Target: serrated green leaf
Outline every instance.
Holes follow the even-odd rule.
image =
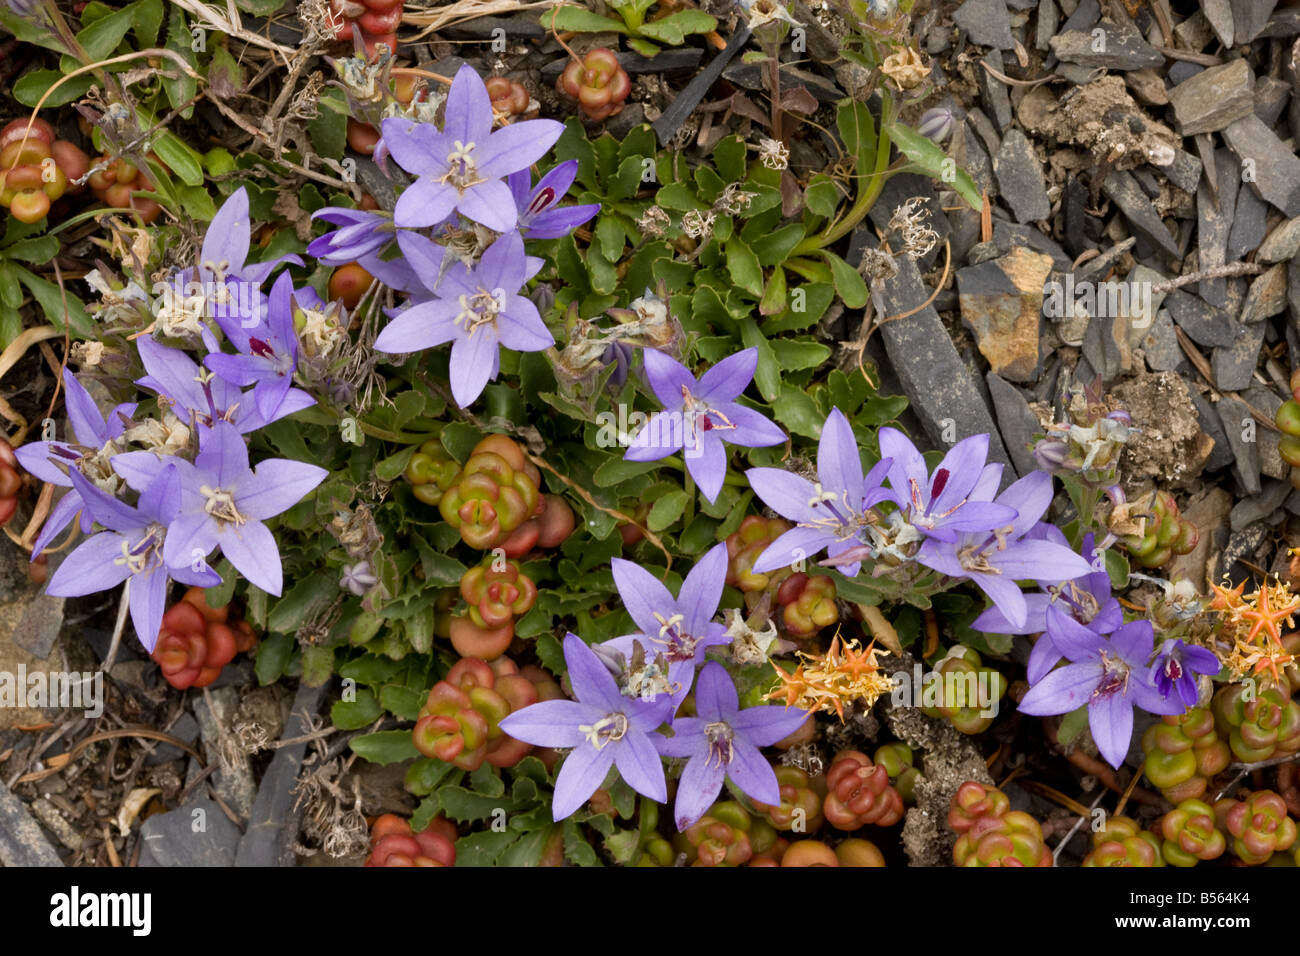
[[[422,757],[413,762],[407,770],[404,783],[407,790],[417,796],[425,796],[434,791],[436,787],[456,769],[452,764],[434,758]]]
[[[813,178],[809,185],[805,190],[805,203],[808,209],[817,215],[827,219],[833,216],[839,204],[841,197],[839,190],[829,177],[819,174]]]
[[[21,261],[36,265],[41,265],[52,259],[59,249],[59,242],[55,237],[47,235],[20,240],[11,244],[3,249],[3,258]]]
[[[757,297],[763,294],[763,273],[758,259],[754,252],[739,237],[734,237],[726,243],[726,259],[728,272],[736,285]]]
[[[134,24],[135,14],[134,3],[121,9],[109,13],[83,29],[76,34],[77,40],[92,62],[107,59]]]
[[[818,342],[807,340],[779,339],[775,348],[782,368],[789,371],[817,368],[829,359],[833,354],[830,348]]]
[[[355,700],[340,700],[333,705],[331,711],[331,719],[334,726],[342,730],[358,730],[370,725],[382,716],[383,710],[376,695],[368,688],[357,688]],[[409,731],[404,731],[408,744],[410,744],[411,736]]]
[[[840,257],[824,249],[821,254],[831,269],[836,292],[848,308],[861,308],[867,303],[868,291],[863,276]]]
[[[804,392],[790,385],[785,385],[776,400],[772,403],[775,420],[789,431],[807,438],[818,439],[825,419],[812,398]]]
[[[646,525],[651,531],[658,532],[670,527],[680,519],[689,500],[687,492],[681,489],[674,489],[656,500],[652,506],[646,520]]]
[[[742,341],[745,348],[758,348],[758,360],[755,381],[764,399],[771,402],[781,393],[781,380],[779,363],[772,346],[752,319],[741,323]]]
[[[391,730],[355,737],[348,744],[354,752],[370,762],[383,765],[399,762],[420,756],[413,743],[410,731],[400,730]]]
[[[706,33],[716,29],[718,21],[710,15],[698,10],[682,10],[659,19],[641,24],[638,31],[643,35],[667,45],[680,45],[688,34]]]

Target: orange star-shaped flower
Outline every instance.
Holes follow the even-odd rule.
[[[1280,624],[1285,623],[1291,626],[1293,613],[1300,607],[1300,599],[1295,599],[1279,607],[1272,607],[1270,603],[1270,589],[1267,582],[1259,589],[1255,598],[1255,606],[1237,612],[1239,619],[1252,624],[1244,642],[1248,644],[1253,643],[1262,629],[1279,647],[1282,643]]]
[[[855,681],[865,675],[877,673],[878,665],[875,659],[874,640],[867,648],[863,649],[857,646],[845,647],[844,656],[839,669]]]
[[[788,672],[772,661],[778,676],[782,683],[782,687],[775,689],[766,695],[766,699],[778,700],[784,697],[786,707],[793,706],[801,699],[808,689],[808,682],[804,672],[804,666],[801,662],[793,673]]]
[[[1211,589],[1215,596],[1208,606],[1209,610],[1229,611],[1244,606],[1245,602],[1243,595],[1245,584],[1244,580],[1237,588],[1230,589],[1219,585],[1212,585]]]

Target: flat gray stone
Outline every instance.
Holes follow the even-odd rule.
[[[1175,149],[1175,161],[1167,166],[1157,168],[1173,184],[1186,192],[1194,192],[1202,176],[1203,166],[1202,161],[1195,155],[1180,149]]]
[[[1225,64],[1208,68],[1172,88],[1169,95],[1178,130],[1185,136],[1221,130],[1231,123],[1255,112],[1254,73],[1245,59],[1237,59]]]
[[[1225,127],[1223,134],[1229,145],[1248,170],[1253,166],[1253,176],[1246,181],[1258,195],[1290,217],[1300,216],[1300,159],[1253,113]]]
[[[1257,38],[1268,22],[1273,11],[1277,4],[1277,0],[1230,0],[1234,24],[1234,42],[1239,46],[1251,43]]]
[[[1239,531],[1259,521],[1263,521],[1278,512],[1293,489],[1289,482],[1267,479],[1262,482],[1262,489],[1260,493],[1238,501],[1229,514],[1229,525],[1232,531]]]
[[[1130,173],[1113,170],[1107,175],[1102,187],[1103,192],[1116,203],[1135,234],[1144,239],[1171,260],[1180,258],[1178,245],[1154,206]]]
[[[1234,453],[1228,441],[1224,427],[1215,405],[1211,403],[1197,389],[1190,389],[1189,393],[1196,408],[1198,423],[1202,431],[1214,439],[1215,444],[1204,466],[1204,471],[1214,471],[1225,467],[1234,461]]]
[[[1026,223],[1044,220],[1050,215],[1051,204],[1046,191],[1042,167],[1028,138],[1018,129],[1011,129],[1003,139],[1002,146],[994,160],[994,169],[1002,199],[1010,208],[1019,223]]]
[[[1261,322],[1265,319],[1281,313],[1287,305],[1287,268],[1285,264],[1279,263],[1254,278],[1251,283],[1238,318],[1240,322],[1247,324]]]
[[[1245,492],[1252,495],[1261,493],[1262,489],[1259,471],[1259,456],[1256,442],[1244,440],[1243,434],[1246,430],[1245,423],[1252,418],[1250,411],[1241,400],[1226,395],[1219,398],[1216,410],[1222,423],[1225,436],[1232,453],[1234,468]]]
[[[1062,32],[1052,39],[1050,44],[1054,53],[1061,61],[1091,68],[1101,67],[1113,70],[1130,70],[1158,67],[1164,64],[1165,57],[1147,42],[1133,25],[1104,19],[1091,31],[1073,30]],[[1102,35],[1095,34],[1098,29],[1103,31]]]
[[[1050,39],[1056,34],[1059,21],[1059,13],[1054,0],[1040,0],[1036,22],[1035,41],[1035,49],[1044,52],[1050,51]]]
[[[1056,267],[1060,269],[1068,269],[1072,262],[1070,258],[1058,243],[1050,237],[1031,225],[1019,224],[998,218],[994,218],[994,235],[993,242],[1002,256],[1008,254],[1018,246],[1026,246],[1031,249],[1051,256]]]
[[[1007,85],[993,76],[988,70],[981,68],[977,73],[981,102],[988,111],[998,129],[1003,132],[1012,124],[1012,109]],[[984,63],[1000,73],[1005,74],[1006,70],[1001,50],[994,48],[984,58]]]
[[[1175,371],[1185,360],[1185,356],[1178,342],[1174,324],[1167,310],[1161,308],[1140,343],[1148,366],[1152,371]]]
[[[234,687],[210,688],[205,695],[194,697],[193,708],[208,760],[220,762],[212,777],[214,788],[236,815],[246,820],[251,812],[256,789],[251,769],[246,760],[242,764],[228,766],[220,760],[222,738],[231,734],[232,721],[239,702],[240,692]]]
[[[0,781],[0,865],[6,868],[15,867],[59,867],[65,865],[24,803]]]
[[[187,711],[182,714],[166,733],[192,746],[199,733],[199,728],[196,719]],[[170,743],[159,743],[157,748],[145,761],[145,766],[155,766],[185,756],[185,752]]]
[[[1276,263],[1293,258],[1300,250],[1300,216],[1286,220],[1279,224],[1258,248],[1257,261],[1264,263]]]
[[[1235,32],[1233,12],[1229,0],[1202,0],[1201,9],[1213,30],[1225,48],[1233,47]]]
[[[1232,345],[1214,349],[1211,358],[1211,367],[1216,387],[1223,391],[1238,391],[1244,389],[1251,383],[1254,371],[1258,363],[1259,353],[1263,343],[1266,326],[1263,322],[1244,327],[1245,333],[1239,336]]]
[[[992,413],[933,307],[928,307],[906,319],[883,324],[880,328],[887,354],[911,403],[911,409],[917,416],[930,439],[938,449],[949,447],[945,436],[960,438],[983,433],[990,434],[989,462],[1002,462],[1012,472],[1014,467],[998,434]],[[930,293],[911,259],[899,259],[899,272],[895,277],[872,284],[872,296],[878,314],[889,315],[915,308],[925,302]]]
[[[1254,100],[1254,112],[1267,127],[1273,128],[1285,109],[1291,94],[1291,86],[1284,81],[1267,76],[1256,77]]]
[[[970,125],[964,123],[960,128],[960,148],[964,161],[958,161],[958,165],[970,174],[978,189],[989,194],[991,202],[995,199],[997,194],[991,159],[981,139]]]
[[[292,744],[278,748],[261,781],[245,833],[239,844],[235,860],[235,866],[267,866],[290,865],[293,856],[292,845],[297,836],[297,818],[291,813],[295,797],[292,791],[300,773],[307,746],[306,742]],[[310,720],[316,715],[329,684],[316,688],[300,684],[280,739],[287,740],[307,735],[311,730]],[[905,324],[898,322],[885,325]]]
[[[1256,438],[1259,449],[1260,468],[1262,475],[1289,482],[1291,467],[1282,460],[1279,450],[1281,436],[1278,432],[1262,427],[1256,427]],[[1272,389],[1252,382],[1252,386],[1242,393],[1244,401],[1272,418],[1283,403],[1283,399]]]
[[[1217,308],[1183,289],[1175,289],[1168,294],[1164,304],[1176,324],[1197,344],[1204,347],[1229,347],[1235,342],[1240,326],[1223,310]]]
[[[1300,332],[1300,259],[1292,259],[1287,263],[1288,271],[1288,313],[1289,321],[1287,327],[1290,333]],[[1291,355],[1300,354],[1300,350],[1293,349]],[[1290,341],[1290,334],[1287,340]]]
[[[1230,151],[1221,149],[1216,155],[1217,198],[1207,179],[1202,179],[1196,191],[1198,267],[1203,271],[1225,265],[1228,242],[1240,179]],[[1227,304],[1225,279],[1203,279],[1198,284],[1198,293],[1209,303],[1219,308],[1225,308]]]
[[[1018,475],[1023,477],[1038,469],[1031,452],[1035,434],[1041,434],[1043,430],[1025,398],[1018,389],[990,371],[985,376],[1002,439]]]
[[[234,865],[236,851],[241,834],[215,801],[205,798],[193,801],[177,809],[148,817],[141,825],[141,835],[149,860],[142,853],[141,864],[168,867],[229,867]]]
[[[953,23],[966,32],[972,43],[981,46],[1003,49],[1013,49],[1015,44],[1010,29],[1010,17],[1004,0],[966,0],[953,14]]]
[[[1256,249],[1265,237],[1267,228],[1268,206],[1251,188],[1239,188],[1237,192],[1237,196],[1226,253],[1226,261],[1234,262],[1242,258],[1251,251]],[[1240,183],[1240,165],[1234,156],[1232,166],[1235,182]]]

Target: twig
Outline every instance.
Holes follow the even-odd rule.
[[[1255,263],[1243,262],[1236,262],[1195,272],[1153,284],[1150,291],[1154,294],[1163,294],[1200,281],[1213,279],[1257,274],[1264,271],[1263,266]]]
[[[1036,87],[1054,80],[1064,79],[1055,73],[1036,80],[1019,80],[1008,76],[991,67],[987,62],[980,60],[981,66],[990,74],[997,79],[1009,85],[1029,88]]]
[[[1215,803],[1235,788],[1246,775],[1254,771],[1291,762],[1300,759],[1300,753],[1296,753],[1252,763],[1239,763],[1230,765],[1230,769],[1237,769],[1238,773],[1233,780],[1222,788],[1214,799]]]
[[[1054,865],[1064,849],[1091,815],[1091,811],[1097,807],[1107,792],[1103,789],[1098,794],[1088,809],[1088,813],[1080,815],[1075,823],[1053,850],[1052,856]]]
[[[114,630],[108,652],[99,669],[106,673],[111,669],[120,645],[129,604],[129,592],[132,580],[128,578],[124,584]]]

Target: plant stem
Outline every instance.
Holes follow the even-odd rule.
[[[670,456],[660,460],[660,464],[669,466],[685,473],[687,482],[691,480],[689,474],[686,470],[684,461],[679,456]],[[749,484],[743,475],[734,474],[729,470],[724,480],[724,484],[740,488],[748,488]]]

